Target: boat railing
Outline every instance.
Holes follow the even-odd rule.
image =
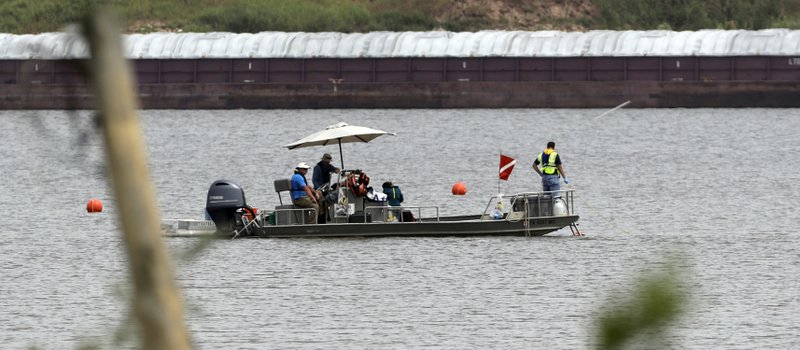
[[[283,208],[279,209],[275,209],[274,211],[267,211],[261,212],[267,214],[275,212],[275,221],[274,225],[284,225],[303,224],[301,225],[309,224],[306,219],[309,217],[317,217],[317,210],[313,208]],[[296,214],[296,212],[301,212],[300,214]],[[314,216],[309,215],[313,213]],[[283,213],[285,215],[280,215]],[[282,222],[287,221],[289,222]]]
[[[438,223],[440,220],[439,206],[365,206],[365,212],[372,213],[380,213],[382,221],[387,222],[398,222],[402,223],[407,222],[413,222],[411,221],[406,221],[403,214],[405,212],[412,212],[412,216],[415,212],[414,221],[420,221],[424,218],[427,222],[434,220]],[[431,212],[435,213],[433,217],[423,217],[423,210],[427,213]],[[390,220],[390,213],[395,220]],[[366,223],[367,218],[365,214],[364,219]]]
[[[526,192],[510,195],[504,197],[509,198],[510,208],[505,212],[504,203],[502,208],[498,208],[498,203],[502,203],[503,199],[500,195],[492,196],[489,200],[481,218],[486,220],[493,219],[519,220],[540,217],[545,217],[561,215],[574,215],[574,190],[570,189],[566,190],[533,192]],[[559,201],[563,203],[563,212],[559,212],[554,209]],[[500,215],[494,215],[497,211]]]

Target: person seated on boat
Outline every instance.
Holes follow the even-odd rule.
[[[291,178],[291,194],[292,204],[299,208],[315,209],[318,215],[324,217],[322,213],[321,206],[319,205],[321,196],[319,192],[314,190],[311,186],[309,186],[305,177],[310,167],[307,163],[302,162],[297,165]],[[317,223],[317,216],[312,213],[309,213],[305,222],[306,223]]]
[[[401,191],[398,186],[394,186],[391,181],[387,181],[382,184],[383,193],[387,195],[388,203],[391,206],[400,206],[404,199]]]
[[[330,183],[332,173],[338,174],[341,170],[331,164],[332,157],[329,153],[325,153],[322,157],[320,161],[316,164],[313,170],[312,182],[315,190],[318,190],[325,185]]]
[[[394,185],[391,181],[387,181],[382,184],[383,193],[387,195],[388,203],[389,206],[400,206],[404,199],[401,191],[399,187]],[[390,210],[390,219],[395,218],[399,217],[403,213],[399,210]]]

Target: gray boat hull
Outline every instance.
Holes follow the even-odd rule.
[[[524,220],[513,221],[507,220],[485,220],[475,219],[457,220],[423,221],[400,223],[375,222],[371,223],[331,223],[316,225],[297,225],[267,226],[254,228],[248,232],[242,232],[236,237],[265,238],[329,237],[420,237],[455,236],[459,237],[474,236],[541,236],[571,225],[578,221],[579,217],[575,215],[570,216],[542,217],[528,219],[528,226]],[[232,237],[236,235],[221,235]]]
[[[282,238],[327,237],[434,237],[455,236],[459,237],[478,236],[541,236],[569,226],[573,234],[580,234],[575,226],[579,218],[572,209],[572,190],[559,191],[559,196],[554,197],[549,193],[523,193],[508,197],[511,210],[505,214],[502,210],[502,201],[499,196],[492,197],[482,215],[439,216],[438,207],[413,207],[359,206],[355,212],[360,215],[328,212],[326,224],[304,224],[307,209],[297,208],[290,206],[277,206],[274,211],[262,211],[256,215],[250,211],[242,211],[244,200],[243,192],[237,187],[235,192],[240,195],[242,204],[225,213],[229,218],[222,214],[221,227],[210,221],[196,220],[178,220],[162,224],[165,236],[196,236],[211,235],[221,238]],[[225,186],[212,186],[213,193],[208,198],[228,198],[216,192],[233,188],[229,183],[223,181]],[[403,214],[394,218],[391,212],[403,210]],[[422,216],[423,210],[429,210],[436,215]],[[499,208],[493,212],[489,209],[495,202]],[[416,215],[409,210],[416,209]],[[495,214],[500,218],[494,219]]]

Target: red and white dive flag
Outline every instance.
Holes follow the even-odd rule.
[[[516,159],[500,154],[499,174],[499,178],[507,181],[516,163]]]

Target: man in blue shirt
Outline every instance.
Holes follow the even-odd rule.
[[[547,143],[547,148],[537,157],[532,166],[535,172],[541,176],[542,180],[543,192],[552,191],[559,191],[560,187],[559,176],[563,177],[565,184],[569,184],[569,180],[567,178],[563,169],[560,157],[555,150],[555,143],[551,141]],[[551,193],[554,197],[560,195],[557,193]],[[538,165],[542,165],[542,170],[539,169]]]
[[[293,175],[291,179],[291,197],[293,205],[300,208],[314,209],[317,214],[309,213],[305,222],[309,224],[317,223],[317,215],[322,215],[319,204],[320,195],[308,185],[305,177],[310,167],[307,163],[301,162],[296,167]]]
[[[314,168],[313,173],[312,180],[314,189],[318,189],[326,184],[330,183],[331,175],[333,173],[339,173],[340,169],[332,165],[331,164],[332,157],[329,153],[325,153],[321,159]]]

